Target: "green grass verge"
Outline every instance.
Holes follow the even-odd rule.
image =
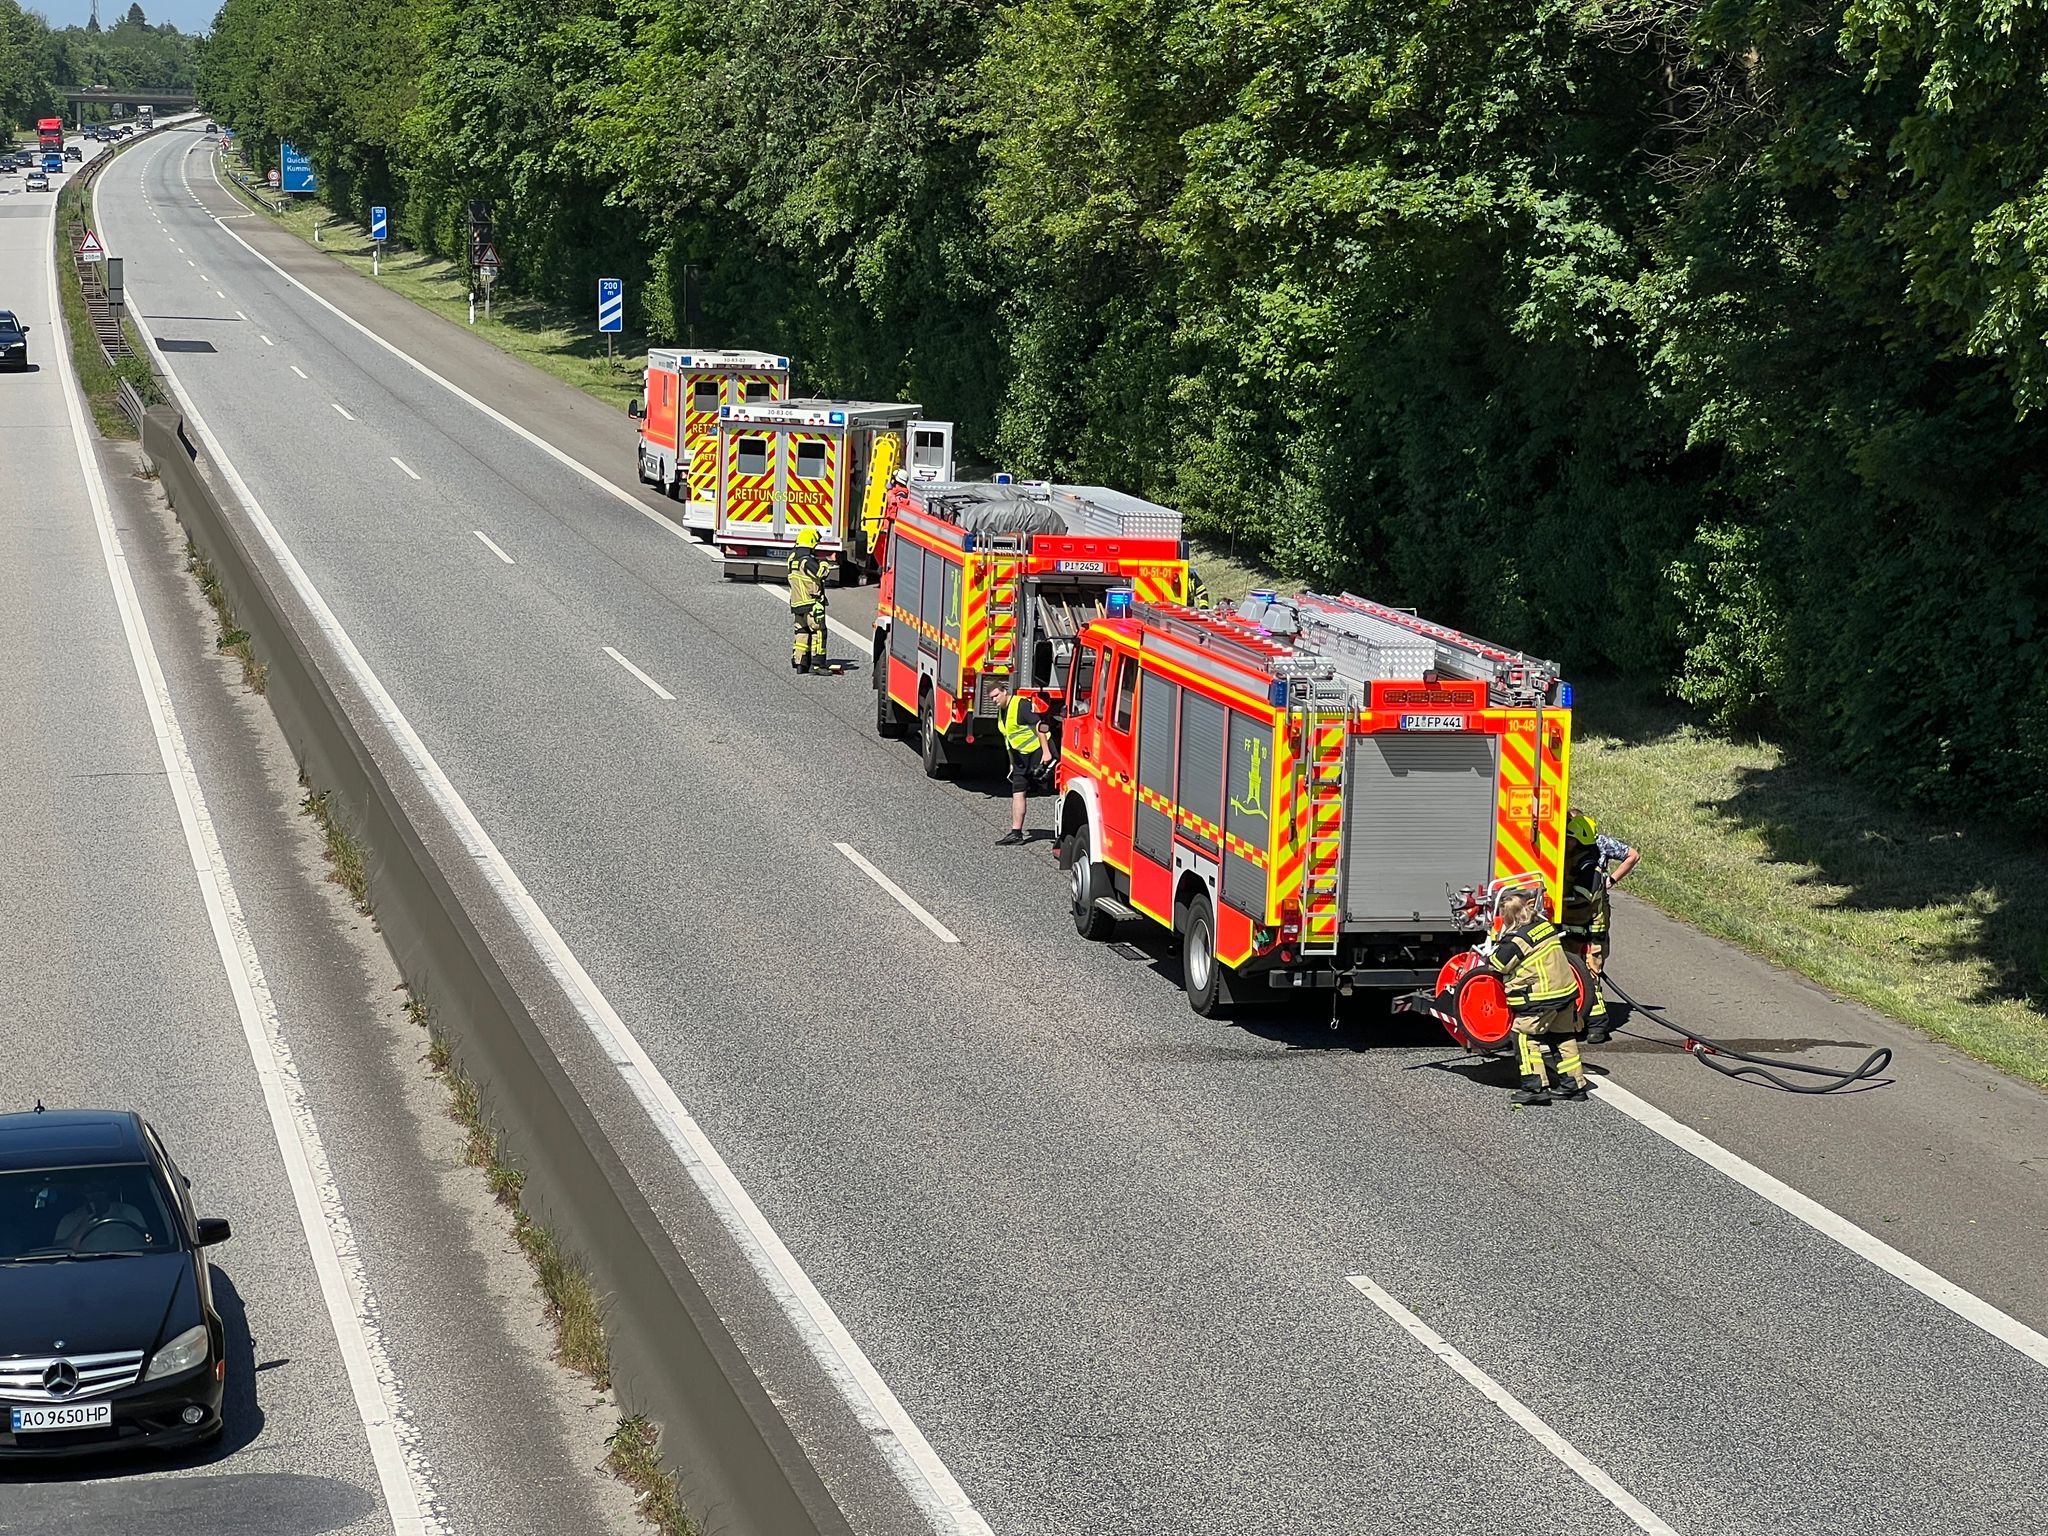
[[[595,293],[591,311],[578,316],[514,295],[499,295],[487,321],[480,300],[474,334],[555,378],[621,410],[641,395],[640,374],[645,365],[645,340],[618,336],[616,357],[607,362],[605,338],[595,333]],[[467,327],[469,283],[460,263],[387,244],[377,281],[391,291],[444,318]],[[299,197],[280,215],[231,186],[250,209],[312,244],[318,226],[318,248],[366,278],[372,274],[372,245],[365,227],[338,215],[316,199]],[[246,174],[246,168],[231,160],[227,165]]]
[[[74,368],[102,437],[133,440],[139,433],[118,404],[118,387],[124,379],[138,390],[146,404],[162,404],[163,395],[153,375],[141,339],[124,313],[121,318],[122,330],[134,355],[110,366],[98,342],[71,257],[86,226],[89,187],[69,178],[58,194],[53,256],[57,267],[60,304],[69,340]]]

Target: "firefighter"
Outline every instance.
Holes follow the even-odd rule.
[[[1566,828],[1566,888],[1562,916],[1567,948],[1581,957],[1587,971],[1591,996],[1586,1039],[1587,1044],[1604,1044],[1612,1037],[1612,1023],[1604,999],[1604,964],[1610,952],[1611,888],[1625,878],[1639,860],[1639,851],[1616,838],[1600,833],[1595,819],[1574,807],[1568,813]]]
[[[827,671],[825,565],[818,551],[820,536],[816,528],[806,527],[797,531],[796,546],[788,559],[788,587],[794,632],[792,667],[803,673]]]
[[[990,692],[998,711],[999,727],[1008,755],[1009,783],[1012,793],[1012,828],[997,841],[999,846],[1024,843],[1027,800],[1034,780],[1050,774],[1053,764],[1051,723],[1036,701],[999,683]]]
[[[1583,1101],[1588,1091],[1578,1044],[1578,983],[1565,952],[1562,932],[1542,914],[1539,890],[1514,886],[1501,895],[1497,911],[1502,930],[1488,963],[1502,975],[1513,1019],[1522,1083],[1515,1102],[1524,1105],[1547,1105],[1554,1097]],[[1553,1094],[1548,1057],[1555,1050],[1558,1080]]]
[[[1198,571],[1191,565],[1187,573],[1187,606],[1196,610],[1209,611],[1214,605],[1210,590]]]

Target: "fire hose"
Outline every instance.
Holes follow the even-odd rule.
[[[1761,1081],[1786,1092],[1807,1095],[1827,1094],[1876,1081],[1891,1063],[1893,1053],[1890,1048],[1877,1047],[1855,1068],[1839,1068],[1799,1062],[1741,1050],[1688,1029],[1668,1018],[1665,1007],[1636,999],[1609,976],[1603,978],[1602,991],[1627,1003],[1631,1011],[1679,1037],[1678,1048],[1724,1076],[1739,1080]],[[1788,1080],[1779,1073],[1803,1074],[1820,1081],[1802,1082]]]

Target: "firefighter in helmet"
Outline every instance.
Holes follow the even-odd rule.
[[[1578,981],[1564,949],[1562,932],[1542,912],[1540,887],[1533,885],[1510,886],[1498,897],[1497,916],[1502,931],[1487,962],[1501,974],[1511,1011],[1522,1082],[1516,1101],[1524,1105],[1548,1105],[1554,1097],[1577,1101],[1587,1098],[1587,1086],[1578,1044]],[[1555,1051],[1557,1081],[1553,1090],[1548,1057]]]
[[[1566,821],[1565,884],[1562,924],[1567,948],[1582,958],[1589,979],[1590,1001],[1586,1042],[1599,1045],[1611,1039],[1613,1025],[1604,1000],[1604,965],[1610,951],[1611,900],[1608,892],[1634,868],[1640,856],[1636,849],[1611,836],[1601,834],[1594,818],[1572,807]]]
[[[1191,565],[1187,571],[1187,606],[1196,610],[1207,611],[1213,609],[1214,601],[1209,588],[1197,569]]]
[[[800,672],[827,672],[825,563],[819,552],[820,534],[815,527],[799,529],[794,549],[788,560],[788,588],[794,631],[792,666]]]

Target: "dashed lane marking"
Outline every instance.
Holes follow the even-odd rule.
[[[956,945],[962,941],[897,884],[848,843],[838,842],[833,846],[866,874],[901,906],[944,943]]]
[[[612,646],[604,646],[604,651],[607,655],[664,701],[673,703],[675,696]]]
[[[495,555],[504,563],[508,565],[516,564],[513,558],[487,535],[480,530],[473,530],[474,535]]]

